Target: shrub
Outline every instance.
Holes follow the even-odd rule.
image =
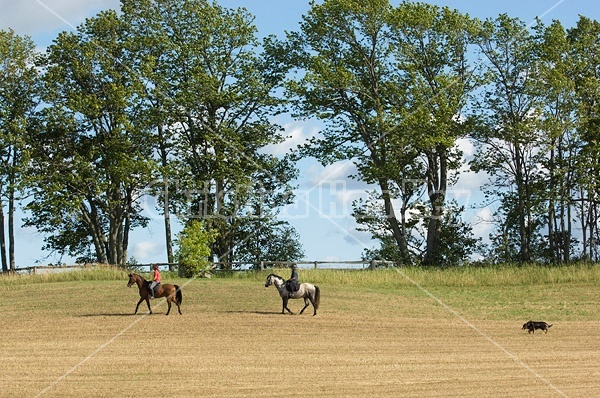
[[[179,245],[177,255],[180,276],[187,277],[192,277],[205,274],[211,270],[212,266],[209,257],[211,253],[210,246],[215,240],[217,235],[215,231],[206,231],[201,221],[194,220],[187,223],[183,230],[178,235],[178,241]]]

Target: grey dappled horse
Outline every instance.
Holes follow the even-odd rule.
[[[320,290],[318,286],[308,283],[301,283],[298,290],[288,297],[289,293],[286,288],[285,281],[282,277],[274,274],[270,274],[267,279],[264,287],[268,287],[273,284],[278,290],[283,302],[282,310],[282,314],[285,314],[286,309],[290,314],[294,314],[287,306],[288,300],[289,298],[296,299],[304,299],[305,305],[299,313],[302,314],[309,304],[309,300],[315,310],[313,316],[316,315],[320,300]]]

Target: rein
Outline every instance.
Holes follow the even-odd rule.
[[[133,280],[140,289],[143,287],[145,281],[146,282],[147,282],[143,277],[137,274],[133,273],[131,278],[133,279]],[[128,285],[130,286],[134,283],[132,283]]]

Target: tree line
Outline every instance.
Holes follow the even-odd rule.
[[[24,223],[45,234],[45,249],[85,261],[125,265],[130,231],[149,223],[142,212],[150,197],[164,220],[168,263],[174,260],[171,225],[174,214],[185,223],[185,238],[203,233],[212,258],[225,262],[296,261],[304,256],[297,231],[278,215],[283,206],[292,203],[297,160],[310,155],[325,165],[344,160],[356,165],[356,179],[377,187],[366,198],[353,202],[353,214],[362,229],[369,232],[378,246],[364,251],[363,258],[391,260],[399,263],[444,266],[466,263],[477,251],[489,263],[514,262],[568,263],[580,259],[597,260],[599,169],[600,23],[583,16],[568,30],[558,20],[546,25],[538,20],[533,27],[505,14],[482,21],[447,7],[411,2],[328,0],[312,5],[297,29],[282,39],[270,35],[259,41],[252,16],[245,8],[231,9],[203,0],[122,0],[120,13],[109,10],[88,19],[73,32],[61,32],[43,54],[36,53],[34,42],[11,31],[0,31],[0,222],[0,241],[3,272],[14,268],[14,214],[20,204],[27,215]],[[468,167],[489,177],[482,189],[487,204],[495,203],[494,230],[484,246],[461,217],[465,209],[446,197],[464,167],[458,141],[470,139],[477,149]],[[325,127],[318,136],[283,157],[272,156],[266,148],[286,140],[281,127],[272,122],[274,114],[320,119]]]

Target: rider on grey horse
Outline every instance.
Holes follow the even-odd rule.
[[[297,266],[293,263],[291,267],[292,271],[291,276],[286,282],[286,288],[288,292],[288,297],[291,297],[294,293],[298,291],[300,285],[299,283],[299,279],[297,270]]]
[[[290,295],[290,291],[287,289],[288,283],[284,278],[274,274],[270,274],[266,280],[265,287],[275,285],[282,300],[282,315],[287,310],[290,314],[294,314],[287,306],[289,299],[304,299],[304,306],[300,312],[301,315],[311,302],[314,308],[314,312],[313,315],[316,315],[320,300],[320,290],[318,286],[307,283],[300,283],[297,291]],[[293,269],[292,274],[296,273]]]

